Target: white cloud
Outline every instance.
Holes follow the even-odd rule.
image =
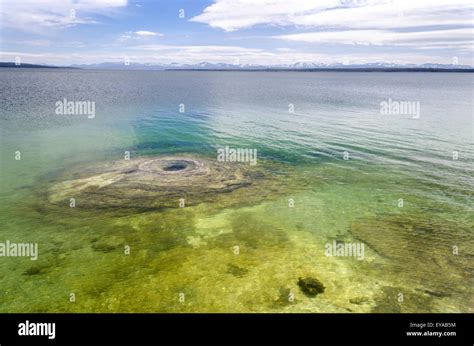
[[[206,52],[215,52],[231,54],[236,54],[246,52],[262,52],[262,50],[260,49],[247,48],[236,46],[229,46],[207,45],[196,45],[186,46],[164,45],[142,45],[140,46],[132,47],[135,49],[155,51],[172,50],[179,50],[183,51],[199,53]]]
[[[220,28],[226,31],[231,31],[248,28],[257,25],[279,25],[283,26],[294,25],[306,27],[359,28],[381,29],[386,28],[417,27],[432,25],[457,25],[472,26],[473,5],[472,0],[319,0],[217,0],[206,8],[203,13],[191,19],[192,21],[205,23],[213,27]]]
[[[125,56],[129,57],[131,63],[150,64],[167,64],[171,63],[186,64],[194,64],[202,62],[234,64],[237,60],[240,64],[267,65],[274,65],[293,64],[299,62],[330,64],[346,60],[351,64],[358,64],[379,62],[403,64],[409,63],[420,64],[428,62],[450,64],[452,60],[452,55],[437,56],[421,51],[414,53],[376,53],[372,52],[347,54],[341,55],[325,53],[312,53],[293,50],[289,51],[276,50],[272,51],[234,46],[183,46],[161,45],[143,45],[105,53],[94,53],[88,52],[83,54],[77,53],[71,54],[49,53],[31,53],[8,51],[10,52],[0,52],[1,61],[14,61],[16,56],[20,56],[23,63],[44,63],[60,65],[97,63],[106,62],[123,62]],[[458,55],[460,64],[472,65],[472,54]]]
[[[415,49],[444,49],[463,51],[473,51],[473,25],[474,3],[470,0],[324,0],[320,1],[310,0],[216,0],[199,15],[190,20],[228,31],[251,28],[257,25],[278,26],[300,31],[311,31],[292,34],[272,36],[275,38],[305,43],[351,45],[403,46]]]
[[[158,60],[164,62],[175,62],[189,64],[204,62],[233,64],[237,60],[242,63],[258,63],[263,60],[268,61],[274,60],[275,56],[273,53],[265,51],[261,49],[247,48],[236,46],[199,45],[186,45],[182,46],[168,45],[142,45],[131,48],[145,53],[134,53],[138,57],[139,61],[144,61],[148,59]],[[159,52],[159,55],[154,55]]]
[[[139,36],[149,37],[152,36],[163,36],[163,34],[155,32],[141,30],[139,31],[135,31],[134,33]]]
[[[47,47],[52,46],[53,42],[49,40],[25,40],[27,41],[22,41],[22,44],[33,46],[43,47]]]
[[[30,31],[34,32],[43,30],[47,28],[54,28],[59,29],[79,24],[96,23],[89,15],[96,14],[109,14],[110,12],[127,5],[127,0],[26,0],[22,1],[8,0],[3,0],[0,9],[0,16],[2,19],[2,26],[8,28],[12,28],[24,31]]]
[[[310,13],[334,7],[340,4],[340,0],[291,0],[216,0],[213,4],[206,8],[203,13],[191,19],[191,21],[205,23],[213,27],[223,29],[227,31],[232,31],[240,29],[247,28],[260,24],[285,25],[293,24],[297,17]]]
[[[312,43],[343,44],[358,45],[385,45],[415,47],[415,48],[422,47],[427,48],[432,46],[439,47],[455,47],[465,49],[473,49],[473,30],[469,28],[463,29],[437,30],[418,32],[397,32],[385,30],[361,30],[314,32],[275,36],[273,37],[285,40]]]
[[[472,26],[473,4],[470,0],[395,0],[391,1],[374,1],[368,2],[356,7],[342,7],[328,11],[309,13],[295,18],[294,24],[302,26],[323,28],[327,27],[336,28],[371,29],[396,29],[407,28],[420,30],[424,27],[433,26]]]
[[[138,30],[140,31],[129,31],[120,36],[119,41],[123,41],[135,39],[135,40],[152,38],[155,37],[159,36],[163,36],[163,34],[156,32],[147,31],[143,30]]]

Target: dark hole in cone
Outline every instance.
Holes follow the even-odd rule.
[[[183,162],[174,162],[163,168],[163,170],[168,171],[177,171],[182,170],[186,168],[187,168],[187,164]]]

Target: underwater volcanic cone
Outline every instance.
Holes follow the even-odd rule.
[[[185,198],[187,204],[195,204],[211,200],[214,196],[251,185],[255,179],[261,179],[264,175],[254,167],[246,165],[199,158],[166,156],[167,157],[149,157],[126,160],[121,160],[93,165],[86,168],[81,167],[65,173],[54,183],[49,187],[47,193],[49,202],[56,204],[69,203],[69,198],[74,198],[81,207],[90,208],[127,208],[154,209],[166,207],[178,207],[180,198]]]

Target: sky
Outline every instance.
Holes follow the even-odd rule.
[[[63,65],[129,61],[133,64],[194,64],[202,62],[235,64],[276,65],[300,63],[345,64],[373,63],[378,62],[405,64],[432,63],[474,65],[474,2],[470,0],[0,0],[0,61],[14,61],[17,56],[25,63]]]

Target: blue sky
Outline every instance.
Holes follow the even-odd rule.
[[[43,63],[61,65],[124,61],[126,56],[132,63],[183,63],[216,62],[239,64],[259,64],[272,65],[302,62],[325,63],[350,63],[386,62],[419,64],[429,62],[450,64],[454,61],[466,65],[473,65],[473,3],[467,0],[222,0],[3,0],[0,4],[1,34],[0,61],[13,61],[18,55],[23,63]]]

